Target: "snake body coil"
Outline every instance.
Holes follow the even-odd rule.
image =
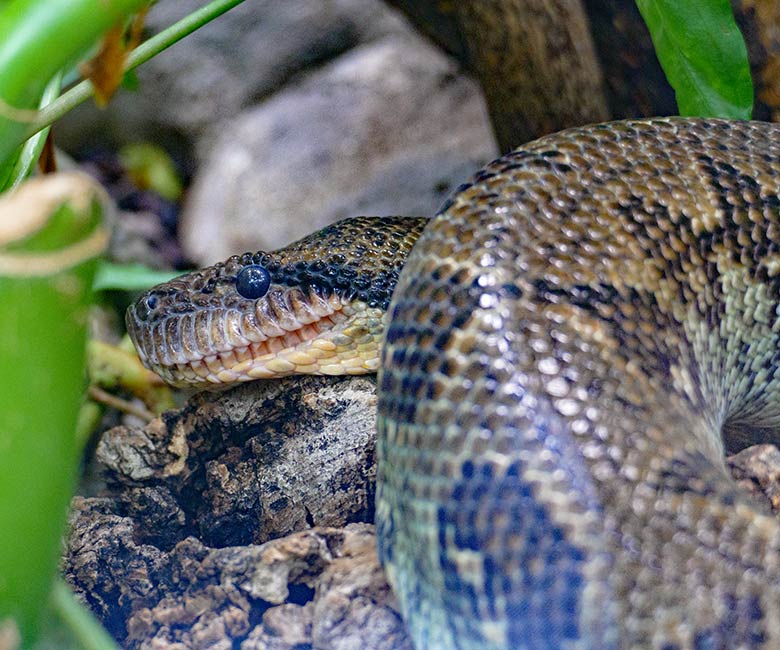
[[[415,244],[393,295],[380,367],[377,521],[381,555],[417,648],[613,649],[638,648],[659,650],[780,648],[780,524],[736,489],[723,464],[723,443],[741,445],[780,423],[780,125],[671,118],[620,122],[573,129],[543,138],[490,164],[456,193]],[[375,266],[395,272],[417,234],[417,221],[377,222],[349,222],[371,230],[358,253],[337,260],[343,288],[309,271],[310,258],[246,256],[155,290],[128,313],[128,326],[147,363],[175,381],[185,381],[176,369],[189,363],[191,377],[229,378],[275,348],[317,348],[320,313],[343,330],[322,349],[365,338],[369,325],[352,326],[336,314],[383,308],[385,300],[366,294],[374,269],[367,267],[366,250],[399,248],[399,257]],[[235,295],[236,278],[244,265],[272,266],[270,292],[288,292],[253,302]],[[272,312],[299,314],[297,323],[285,323],[282,343],[272,344],[270,331],[242,329]],[[335,240],[322,245],[309,241],[327,260]],[[158,304],[172,295],[179,311]],[[302,322],[311,332],[287,336]],[[278,270],[299,267],[297,280]]]

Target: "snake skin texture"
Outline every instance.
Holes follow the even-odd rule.
[[[417,650],[623,650],[768,650],[780,647],[780,524],[734,486],[723,463],[724,444],[742,446],[780,423],[780,126],[766,123],[668,118],[607,123],[564,131],[538,140],[488,165],[458,191],[413,245],[390,302],[379,376],[377,524],[380,554]],[[182,349],[163,349],[187,331],[215,380],[241,362],[227,344],[229,330],[243,348],[248,333],[225,324],[257,320],[309,296],[344,306],[368,303],[350,282],[356,277],[370,287],[372,269],[399,269],[422,224],[417,220],[388,222],[388,238],[383,238],[381,221],[356,220],[334,228],[369,228],[372,235],[343,242],[335,274],[326,272],[339,234],[306,239],[315,250],[296,262],[299,251],[239,257],[149,292],[128,313],[128,327],[148,366],[175,359]],[[243,301],[234,296],[240,265],[278,260],[269,295],[291,290],[296,299]],[[382,240],[382,264],[365,262],[373,241]],[[228,309],[211,313],[213,279]],[[170,381],[181,380],[175,363],[163,369]],[[220,335],[215,337],[193,330],[201,322]],[[359,254],[347,253],[355,242],[364,244]],[[313,320],[314,307],[297,310]],[[317,273],[303,272],[321,258]]]
[[[780,524],[736,491],[724,467],[721,433],[780,424],[780,315],[780,127],[774,124],[674,119],[619,122],[569,130],[541,139],[490,164],[457,193],[416,244],[395,291],[380,373],[377,523],[381,554],[417,648],[614,649],[746,649],[780,647]]]

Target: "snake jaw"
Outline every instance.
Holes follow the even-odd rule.
[[[171,384],[181,386],[226,383],[252,379],[253,375],[245,376],[252,366],[267,360],[268,355],[294,349],[314,339],[341,319],[340,313],[345,307],[343,299],[334,293],[326,294],[313,288],[273,286],[266,296],[256,300],[243,299],[227,288],[215,287],[202,296],[200,273],[194,273],[176,279],[143,295],[127,312],[126,321],[128,332],[138,351],[141,362]],[[182,304],[166,302],[169,295],[175,295]],[[188,287],[188,294],[182,294],[182,287]]]
[[[127,317],[128,330],[143,363],[170,384],[185,387],[219,385],[298,374],[360,374],[375,371],[378,365],[379,345],[384,328],[384,311],[360,301],[348,301],[335,294],[326,296],[315,290],[307,292],[295,287],[284,290],[277,288],[243,312],[227,307],[174,315],[161,318],[150,326],[143,326],[137,310],[129,309]],[[137,304],[143,310],[148,301],[145,296]]]
[[[259,379],[277,378],[295,374],[342,375],[375,372],[378,366],[379,350],[385,326],[384,312],[360,303],[350,303],[328,315],[291,331],[256,342],[222,351],[192,360],[185,359],[166,364],[152,363],[142,357],[143,362],[170,384],[185,387],[205,387],[231,384]]]

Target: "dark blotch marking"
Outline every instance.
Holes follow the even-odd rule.
[[[765,647],[766,636],[761,623],[764,616],[759,600],[754,596],[741,598],[733,594],[725,594],[724,599],[724,607],[726,612],[722,620],[716,626],[695,632],[693,643],[694,650],[730,650],[737,647],[753,650],[760,650]]]
[[[310,289],[324,295],[338,294],[351,300],[358,299],[373,307],[387,309],[400,272],[400,266],[382,270],[364,271],[351,264],[337,264],[330,261],[324,265],[318,261],[308,263],[282,266],[272,275],[272,281],[282,286]]]
[[[536,300],[553,304],[570,304],[603,321],[608,327],[611,334],[620,342],[619,353],[629,359],[641,359],[643,368],[654,374],[671,379],[670,369],[673,361],[679,357],[681,350],[663,347],[663,340],[654,340],[656,348],[649,347],[647,339],[641,338],[641,328],[635,327],[644,315],[653,318],[652,326],[662,331],[678,331],[682,334],[682,326],[669,315],[664,314],[652,293],[631,288],[626,288],[621,292],[614,286],[601,283],[592,286],[584,285],[576,285],[569,287],[561,287],[552,285],[543,279],[537,279],[532,282],[536,295]],[[621,304],[630,304],[637,308],[630,318],[625,318],[619,308]],[[695,374],[696,366],[692,359],[689,367]],[[631,327],[624,326],[630,319]]]
[[[436,213],[436,217],[449,209],[453,205],[454,201],[454,197],[473,186],[474,182],[468,182],[459,185],[452,193],[448,199],[443,203]]]
[[[468,620],[478,618],[477,598],[472,583],[462,578],[454,558],[447,550],[453,543],[457,550],[469,550],[485,553],[485,549],[501,549],[485,555],[482,567],[485,579],[484,592],[489,614],[494,616],[497,602],[506,599],[509,647],[532,647],[541,650],[554,650],[579,637],[579,608],[585,583],[583,570],[586,559],[584,551],[569,542],[565,532],[551,518],[545,507],[539,504],[530,485],[521,478],[522,472],[518,463],[512,464],[502,476],[496,477],[492,465],[466,461],[461,466],[461,478],[453,487],[450,498],[438,511],[441,566],[445,577],[445,602],[449,608],[455,635],[478,638],[478,634],[470,630]],[[518,566],[527,569],[518,575],[506,568]]]

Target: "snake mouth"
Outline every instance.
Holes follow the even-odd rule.
[[[141,327],[132,314],[128,314],[128,330],[144,364],[163,378],[167,383],[181,387],[212,388],[251,380],[275,378],[296,374],[341,375],[375,372],[379,364],[379,350],[384,327],[384,310],[373,308],[359,301],[344,303],[334,300],[319,302],[316,316],[310,309],[305,322],[289,318],[283,330],[278,327],[267,335],[256,324],[257,318],[251,314],[241,314],[233,310],[206,310],[192,314],[173,315],[151,328]],[[207,321],[212,335],[203,340],[201,324]]]

